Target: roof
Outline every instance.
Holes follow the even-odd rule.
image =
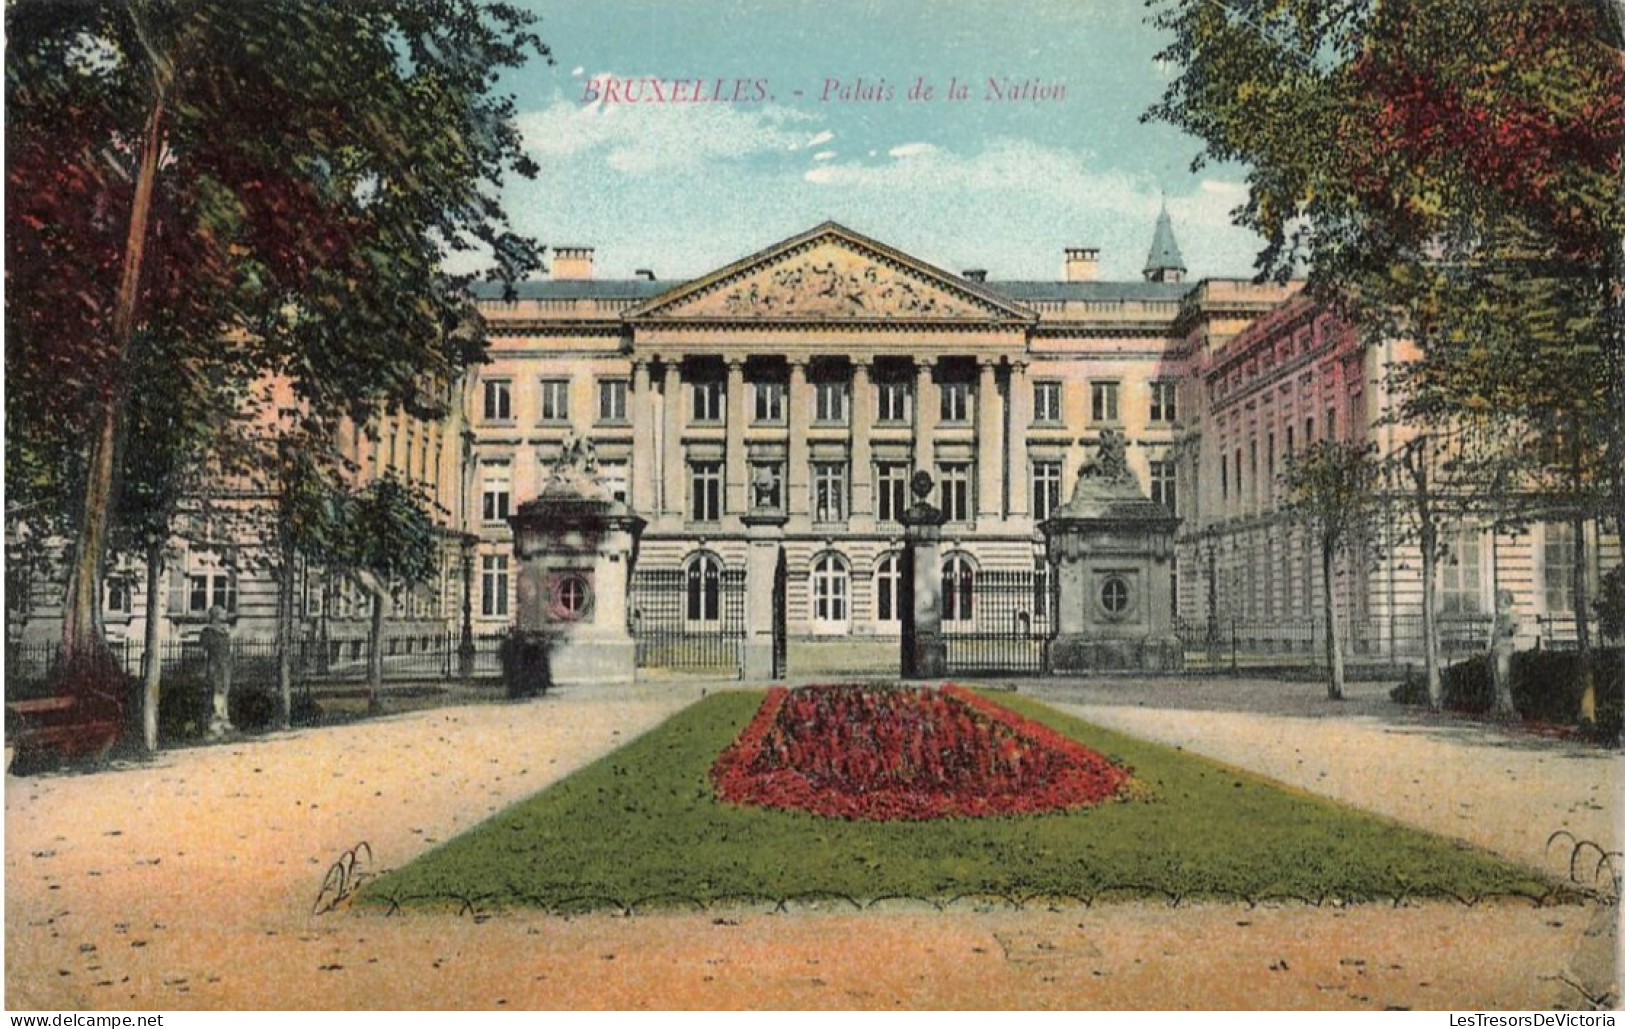
[[[1151,281],[990,281],[985,284],[988,288],[1018,300],[1098,301],[1113,300],[1162,300],[1175,301],[1183,299],[1195,286],[1191,283],[1170,283]]]
[[[651,280],[640,278],[625,280],[574,280],[522,281],[514,284],[514,299],[523,300],[591,298],[596,299],[622,299],[639,300],[653,297],[683,284],[675,280]],[[470,292],[476,300],[505,300],[505,285],[500,282],[478,282],[470,285]]]
[[[1159,215],[1145,269],[1146,274],[1163,270],[1177,270],[1183,273],[1186,269],[1174,233],[1170,216],[1164,204]]]

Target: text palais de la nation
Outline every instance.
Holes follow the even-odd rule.
[[[595,76],[582,83],[581,104],[746,104],[774,102],[789,98],[827,103],[886,103],[900,100],[914,102],[1038,102],[1065,100],[1067,88],[1062,81],[989,75],[977,81],[950,76],[945,84],[920,75],[903,85],[884,78],[824,78],[816,89],[778,88],[766,77],[686,78]]]

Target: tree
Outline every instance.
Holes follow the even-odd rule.
[[[1334,700],[1342,700],[1345,681],[1343,652],[1335,612],[1335,567],[1338,554],[1358,549],[1369,534],[1376,513],[1378,473],[1371,446],[1322,439],[1290,456],[1282,476],[1287,512],[1310,532],[1317,545],[1321,562],[1323,614],[1326,624],[1326,653],[1329,671],[1328,696]]]
[[[431,578],[437,567],[437,534],[421,500],[393,474],[384,475],[345,503],[341,523],[330,557],[337,566],[347,570],[370,595],[372,606],[369,633],[369,710],[376,711],[381,708],[383,623],[386,606],[392,603],[395,590],[408,589]]]
[[[1434,292],[1433,333],[1417,342],[1457,408],[1535,415],[1551,397],[1596,397],[1566,433],[1600,457],[1616,527],[1625,533],[1625,352],[1625,190],[1621,190],[1621,142],[1625,137],[1625,86],[1621,5],[1615,0],[1295,0],[1166,0],[1154,20],[1174,37],[1162,56],[1182,69],[1148,116],[1186,128],[1205,142],[1203,159],[1247,163],[1250,196],[1236,218],[1265,237],[1259,273],[1283,278],[1308,262],[1310,290],[1357,315],[1372,339],[1397,325],[1412,328],[1420,311],[1411,304],[1441,276],[1451,288]],[[1529,373],[1542,381],[1540,390],[1519,390]]]
[[[514,126],[512,101],[491,95],[497,72],[548,52],[530,28],[534,18],[506,4],[464,0],[372,0],[364,5],[278,0],[242,5],[221,0],[18,3],[7,5],[7,411],[28,437],[83,441],[68,460],[41,460],[40,467],[70,477],[56,492],[76,505],[62,643],[67,666],[99,651],[102,570],[114,517],[131,394],[147,387],[131,376],[136,338],[147,338],[171,364],[212,345],[234,366],[238,382],[264,376],[285,381],[312,433],[393,408],[433,417],[441,401],[421,388],[426,379],[446,380],[482,353],[483,339],[457,330],[469,321],[470,300],[438,267],[447,252],[483,248],[508,278],[536,265],[536,246],[509,232],[497,197],[507,174],[534,175]]]

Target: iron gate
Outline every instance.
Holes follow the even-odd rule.
[[[1054,632],[1055,595],[1048,573],[1034,570],[976,571],[963,567],[957,573],[945,571],[942,586],[942,623],[947,671],[956,675],[1009,673],[1040,674],[1047,672],[1047,645]]]
[[[661,668],[675,671],[737,676],[742,673],[743,645],[746,637],[744,568],[720,568],[715,561],[693,561],[684,569],[638,569],[632,577],[628,609],[629,629],[635,641],[636,664],[640,668]]]

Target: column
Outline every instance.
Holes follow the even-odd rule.
[[[744,434],[746,422],[745,389],[742,358],[730,358],[727,362],[726,403],[726,433],[724,479],[725,514],[743,514],[747,509],[747,489],[749,474],[746,464]]]
[[[681,439],[681,417],[682,405],[679,361],[668,356],[664,361],[664,393],[663,397],[664,425],[662,444],[662,483],[661,508],[664,514],[681,517],[685,495],[683,485],[685,470],[683,466]]]
[[[937,476],[934,457],[933,440],[940,414],[940,398],[931,388],[932,362],[917,359],[914,395],[914,471],[926,471],[931,474],[934,482]]]
[[[871,464],[870,431],[875,412],[875,404],[872,396],[870,366],[863,360],[854,358],[850,415],[851,433],[850,466],[851,486],[851,514],[858,517],[870,516],[873,511],[873,471]]]
[[[1011,364],[1007,409],[1009,413],[1008,477],[1009,516],[1024,517],[1030,513],[1029,500],[1030,471],[1026,444],[1028,427],[1031,421],[1032,394],[1025,361],[1017,361]]]
[[[995,373],[995,359],[982,359],[979,363],[980,374],[976,399],[977,439],[977,488],[976,511],[979,519],[998,519],[1002,512],[1002,474],[1005,457],[1003,444],[1004,412],[998,397]]]
[[[789,385],[786,416],[789,443],[788,466],[786,470],[787,510],[790,516],[808,516],[810,512],[810,455],[807,432],[811,419],[811,405],[806,375],[806,359],[792,356],[789,360]]]
[[[941,600],[940,542],[943,514],[924,495],[914,494],[915,502],[903,513],[904,535],[903,571],[905,595],[901,609],[901,676],[906,679],[940,678],[946,673],[945,641],[941,633]]]
[[[628,400],[633,440],[628,499],[631,510],[644,516],[657,511],[656,497],[658,492],[654,477],[654,456],[655,452],[654,411],[649,366],[646,360],[635,360],[633,364],[632,386]]]

